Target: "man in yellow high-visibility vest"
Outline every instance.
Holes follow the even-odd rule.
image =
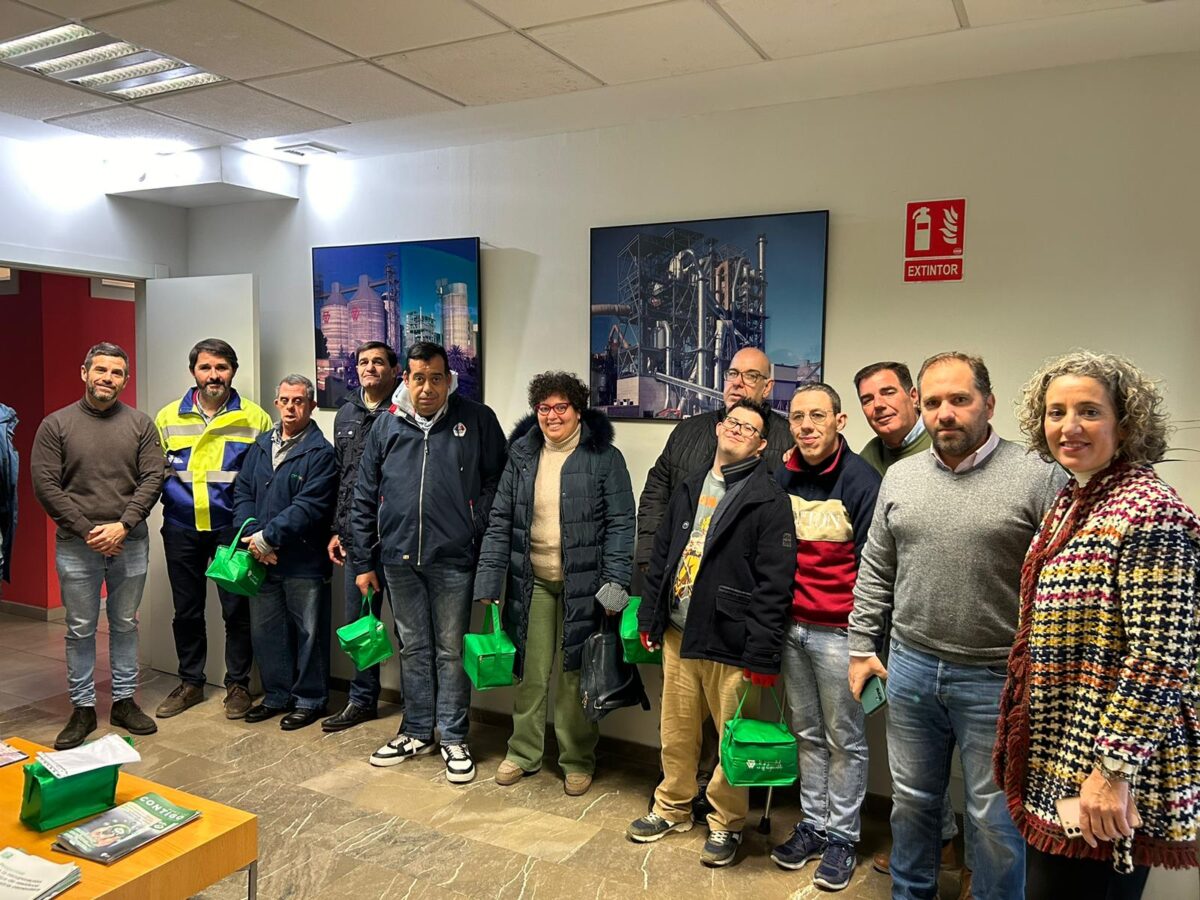
[[[155,420],[167,458],[167,474],[163,488],[164,520],[162,534],[174,608],[173,630],[181,682],[156,709],[160,719],[176,715],[203,700],[207,649],[205,618],[207,583],[205,571],[217,547],[233,540],[233,484],[246,452],[260,434],[273,427],[267,412],[231,388],[238,366],[236,351],[222,339],[210,338],[198,342],[189,353],[189,367],[196,383],[178,401],[161,408]],[[218,588],[225,629],[225,713],[228,718],[243,718],[252,704],[248,689],[252,656],[248,599]]]

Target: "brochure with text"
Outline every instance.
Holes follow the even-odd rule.
[[[59,835],[52,847],[57,850],[107,864],[115,861],[200,816],[198,811],[177,806],[157,794],[148,793],[107,811],[88,822]]]

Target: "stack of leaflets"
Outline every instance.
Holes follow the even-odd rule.
[[[53,844],[53,849],[101,863],[109,864],[200,816],[199,811],[176,806],[155,793],[147,793],[108,811],[84,824],[59,835]]]
[[[0,741],[0,767],[29,758],[26,754],[3,741]]]
[[[0,900],[49,900],[79,883],[81,876],[80,868],[74,863],[56,864],[8,846],[0,852]]]

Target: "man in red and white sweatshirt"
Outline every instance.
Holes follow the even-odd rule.
[[[860,808],[865,797],[868,759],[863,709],[848,689],[848,624],[861,551],[867,537],[881,480],[879,473],[849,448],[841,434],[847,420],[837,391],[822,382],[799,386],[789,405],[789,428],[797,449],[775,476],[790,497],[797,539],[797,566],[793,584],[791,622],[783,650],[782,667],[799,753],[802,818],[787,841],[774,849],[771,858],[783,869],[797,869],[819,858],[812,882],[825,890],[840,890],[849,883],[856,864],[855,848],[860,835]]]

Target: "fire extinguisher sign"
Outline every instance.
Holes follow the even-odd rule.
[[[961,281],[963,277],[963,264],[966,199],[960,198],[909,202],[906,208],[904,282]]]

